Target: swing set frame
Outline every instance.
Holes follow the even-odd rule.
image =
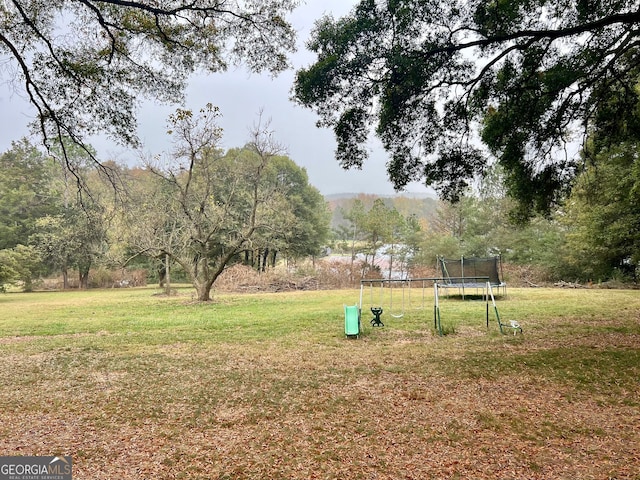
[[[454,280],[470,281],[470,277],[444,277],[389,279],[361,279],[360,284],[359,311],[361,315],[365,299],[365,288],[369,288],[369,299],[370,309],[374,317],[371,321],[372,326],[385,326],[379,319],[387,302],[390,316],[398,319],[404,317],[406,305],[411,309],[411,291],[416,289],[415,285],[421,285],[421,309],[425,309],[425,294],[427,286],[434,288],[434,328],[441,337],[443,333],[440,314],[439,293],[440,288],[448,289]],[[479,276],[473,278],[473,287],[482,289],[482,298],[486,304],[486,326],[489,327],[489,300],[491,300],[500,331],[504,333],[505,326],[521,333],[522,329],[518,323],[513,321],[508,325],[501,322],[493,291],[493,287],[489,277]],[[398,290],[401,287],[401,309],[399,313],[394,313],[393,307],[394,297],[394,290]],[[378,298],[378,303],[374,302],[374,296]],[[374,287],[379,291],[374,294]],[[385,294],[385,287],[389,292]],[[408,293],[404,292],[408,287]],[[384,301],[388,298],[388,302]]]
[[[387,279],[380,278],[376,279],[361,279],[360,285],[359,310],[361,314],[365,300],[365,288],[369,288],[369,307],[374,317],[371,321],[371,326],[385,326],[380,317],[388,304],[389,316],[398,319],[402,318],[405,314],[406,305],[408,304],[410,309],[412,304],[411,292],[416,288],[415,285],[421,286],[421,309],[425,309],[425,293],[427,286],[435,281],[442,280],[441,278],[422,278],[412,279],[408,278],[400,279]],[[401,306],[399,310],[394,311],[394,299],[399,294],[393,293],[401,288],[400,298],[396,300],[400,302]],[[377,302],[373,301],[376,296]],[[373,290],[378,290],[375,294]]]
[[[415,280],[405,279],[364,279],[360,281],[360,291],[359,304],[361,311],[363,306],[364,292],[365,286],[369,285],[370,309],[381,309],[385,308],[385,297],[386,299],[385,286],[389,291],[389,314],[394,318],[403,318],[405,311],[405,286],[409,286],[409,303],[410,301],[411,282]],[[393,308],[394,290],[398,290],[397,284],[400,284],[402,289],[401,298],[401,309],[399,313],[394,313]],[[374,284],[379,290],[377,294],[378,302],[374,302]],[[423,300],[424,302],[424,293]]]
[[[362,310],[365,294],[364,293],[365,287],[369,286],[369,295],[370,299],[369,304],[371,308],[385,308],[385,303],[388,303],[389,313],[393,318],[402,318],[405,313],[405,304],[408,303],[410,309],[411,301],[411,292],[416,289],[415,285],[421,286],[421,308],[425,309],[425,293],[427,286],[438,284],[441,288],[446,284],[454,280],[463,280],[468,281],[472,279],[476,288],[482,288],[482,297],[484,298],[489,294],[484,292],[488,281],[488,277],[482,276],[477,277],[434,277],[394,279],[385,279],[381,278],[373,279],[362,279],[360,282],[360,290],[359,305],[361,312]],[[398,290],[401,287],[401,309],[399,313],[393,313],[394,295],[394,290]],[[374,303],[374,286],[379,290],[376,296],[378,301]],[[389,290],[388,294],[385,293],[385,288]],[[388,297],[388,302],[383,301]]]

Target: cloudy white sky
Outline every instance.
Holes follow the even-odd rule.
[[[307,0],[294,13],[291,19],[298,32],[299,49],[291,59],[295,69],[283,73],[273,80],[269,75],[250,74],[244,69],[240,68],[222,73],[193,77],[186,94],[186,107],[197,111],[208,103],[219,106],[222,116],[220,123],[224,130],[224,146],[228,148],[242,146],[247,140],[250,127],[257,121],[259,111],[263,110],[263,117],[269,118],[276,137],[286,148],[290,158],[307,170],[310,182],[324,194],[352,192],[392,194],[394,189],[386,176],[386,156],[374,139],[370,144],[371,158],[362,170],[343,171],[334,159],[335,141],[330,130],[318,129],[315,125],[317,118],[314,113],[289,101],[295,70],[312,63],[315,57],[303,47],[316,19],[326,12],[338,17],[348,13],[358,0]],[[6,151],[12,142],[28,134],[27,126],[34,112],[20,95],[14,92],[6,75],[0,85],[0,152]],[[145,146],[145,151],[153,155],[159,154],[168,149],[165,133],[166,118],[177,107],[147,103],[139,112],[139,136]],[[101,158],[113,158],[121,162],[134,163],[137,155],[102,140],[92,141]],[[416,193],[429,192],[424,186],[412,183],[406,191]]]

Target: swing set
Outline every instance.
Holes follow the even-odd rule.
[[[373,316],[370,321],[371,327],[385,327],[381,317],[386,310],[391,317],[397,319],[403,318],[407,310],[418,309],[425,309],[426,290],[433,285],[434,297],[434,328],[440,336],[443,336],[440,311],[440,289],[447,289],[451,287],[451,283],[459,278],[448,276],[439,278],[397,279],[363,279],[360,283],[360,289],[359,304],[351,307],[345,307],[345,322],[348,321],[346,308],[350,309],[350,333],[347,333],[347,324],[345,323],[345,333],[349,336],[358,336],[361,328],[361,318],[366,297],[368,297],[369,309]],[[482,298],[486,301],[486,326],[489,327],[489,298],[491,301],[501,334],[507,329],[511,329],[515,333],[522,333],[522,329],[518,322],[512,321],[508,324],[502,323],[495,300],[493,292],[494,285],[489,277],[473,277],[474,287],[481,288],[483,292]],[[468,282],[470,277],[465,277],[461,280]],[[417,299],[415,294],[416,290],[420,292]]]
[[[417,308],[424,309],[425,305],[425,292],[428,284],[436,280],[427,278],[415,279],[404,278],[406,279],[363,279],[360,283],[360,292],[359,305],[361,312],[366,295],[364,290],[368,289],[369,307],[374,317],[370,322],[373,326],[384,326],[379,316],[388,308],[388,314],[393,318],[399,319],[404,317],[406,310]],[[412,292],[420,288],[421,293],[418,299],[412,298]],[[414,306],[418,301],[418,307]]]
[[[373,279],[369,280],[361,280],[360,298],[359,305],[362,310],[365,286],[368,284],[369,288],[369,300],[370,309],[375,318],[371,320],[372,326],[384,326],[379,317],[384,311],[384,305],[388,304],[388,312],[391,317],[399,319],[403,317],[405,313],[405,288],[408,282],[409,292],[411,287],[410,280],[388,279]],[[397,305],[394,308],[394,297]],[[399,295],[396,290],[402,290]],[[400,307],[397,306],[400,301]],[[410,300],[410,292],[409,294],[409,302]]]
[[[380,317],[386,309],[391,317],[397,319],[404,317],[406,309],[412,309],[412,302],[415,303],[415,299],[412,300],[412,291],[416,289],[416,285],[421,286],[421,295],[420,306],[424,309],[425,299],[425,290],[426,284],[431,279],[365,279],[360,281],[360,289],[359,308],[361,313],[366,295],[365,290],[368,289],[369,305],[369,309],[373,315],[370,324],[374,327],[381,327],[385,326]]]

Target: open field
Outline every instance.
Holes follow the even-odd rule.
[[[433,297],[429,290],[423,309],[406,308],[402,319],[383,315],[384,329],[367,328],[359,340],[344,339],[343,304],[356,304],[359,292],[353,290],[217,296],[213,304],[195,304],[188,293],[172,299],[154,295],[155,289],[142,289],[0,295],[0,455],[72,455],[75,479],[439,479],[640,479],[640,291],[533,289],[513,289],[497,303],[503,320],[516,319],[524,326],[524,335],[500,335],[493,314],[487,331],[484,302],[444,299],[440,307],[445,330],[453,333],[440,338],[433,333]]]

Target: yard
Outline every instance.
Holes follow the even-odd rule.
[[[402,319],[383,315],[384,328],[371,328],[365,311],[365,330],[360,339],[345,339],[343,305],[357,303],[358,291],[350,290],[262,294],[217,294],[209,305],[194,302],[188,289],[176,297],[162,297],[152,288],[0,295],[0,455],[72,455],[74,479],[426,479],[430,478],[519,479],[640,479],[640,290],[512,289],[497,303],[502,320],[517,319],[525,330],[523,335],[500,335],[492,312],[486,329],[484,302],[443,299],[440,305],[445,337],[433,334],[433,296],[406,306]]]

